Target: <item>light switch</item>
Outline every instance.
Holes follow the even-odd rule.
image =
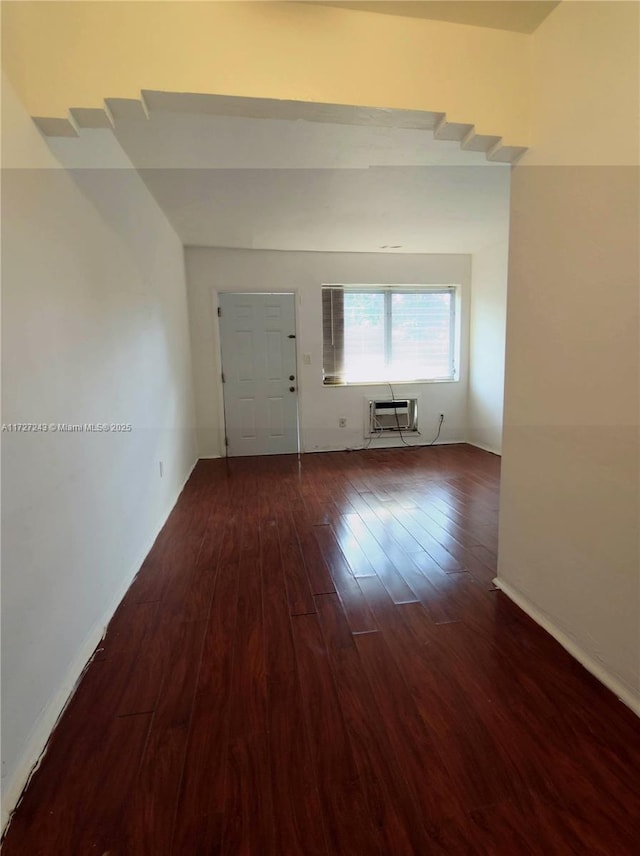
[[[307,365],[311,365],[311,354],[307,353],[303,354],[303,364]]]

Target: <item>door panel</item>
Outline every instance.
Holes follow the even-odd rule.
[[[295,327],[295,294],[246,294],[224,293],[219,295],[221,312],[220,329],[226,433],[228,442],[227,455],[232,456],[297,453],[298,449],[297,377]]]
[[[242,439],[256,440],[255,401],[251,398],[239,398],[237,401],[238,423],[239,434]]]
[[[240,381],[251,381],[255,373],[255,362],[254,349],[251,332],[247,331],[235,331],[233,347],[233,351],[237,360],[237,379]]]

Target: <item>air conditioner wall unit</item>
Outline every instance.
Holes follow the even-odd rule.
[[[406,399],[382,400],[369,400],[367,432],[368,436],[402,431],[413,432],[418,432],[418,401],[415,397]]]

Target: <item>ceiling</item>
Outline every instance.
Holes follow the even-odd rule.
[[[167,111],[151,111],[149,118],[118,120],[115,126],[116,137],[137,168],[277,169],[344,168],[366,169],[373,166],[487,165],[485,152],[463,151],[457,142],[435,139],[431,129],[386,127],[296,120],[179,113]]]
[[[186,245],[238,247],[262,249],[366,252],[384,251],[430,253],[471,253],[506,236],[508,225],[509,166],[487,162],[484,152],[462,151],[458,142],[434,139],[433,130],[337,124],[321,122],[152,111],[149,117],[118,119],[114,130],[81,130],[80,137],[49,140],[51,147],[68,168],[106,167],[104,138],[109,137],[127,163],[133,165]],[[108,162],[111,168],[123,169],[121,159]]]
[[[391,247],[402,252],[425,253],[469,253],[491,244],[507,225],[508,171],[479,167],[392,167],[367,170],[348,169],[290,170],[163,170],[143,171],[143,179],[186,245],[288,250],[374,252]]]
[[[410,0],[406,2],[402,0],[362,0],[362,2],[319,2],[315,4],[392,15],[445,21],[454,23],[493,28],[529,34],[533,32],[561,1],[547,2],[547,0]]]

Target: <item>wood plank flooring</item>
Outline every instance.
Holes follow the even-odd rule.
[[[111,623],[104,640],[53,735],[46,755],[18,807],[2,849],[4,856],[205,856],[360,856],[417,854],[491,856],[570,854],[637,855],[640,827],[640,721],[491,585],[496,566],[499,458],[468,446],[440,447],[200,462]]]

